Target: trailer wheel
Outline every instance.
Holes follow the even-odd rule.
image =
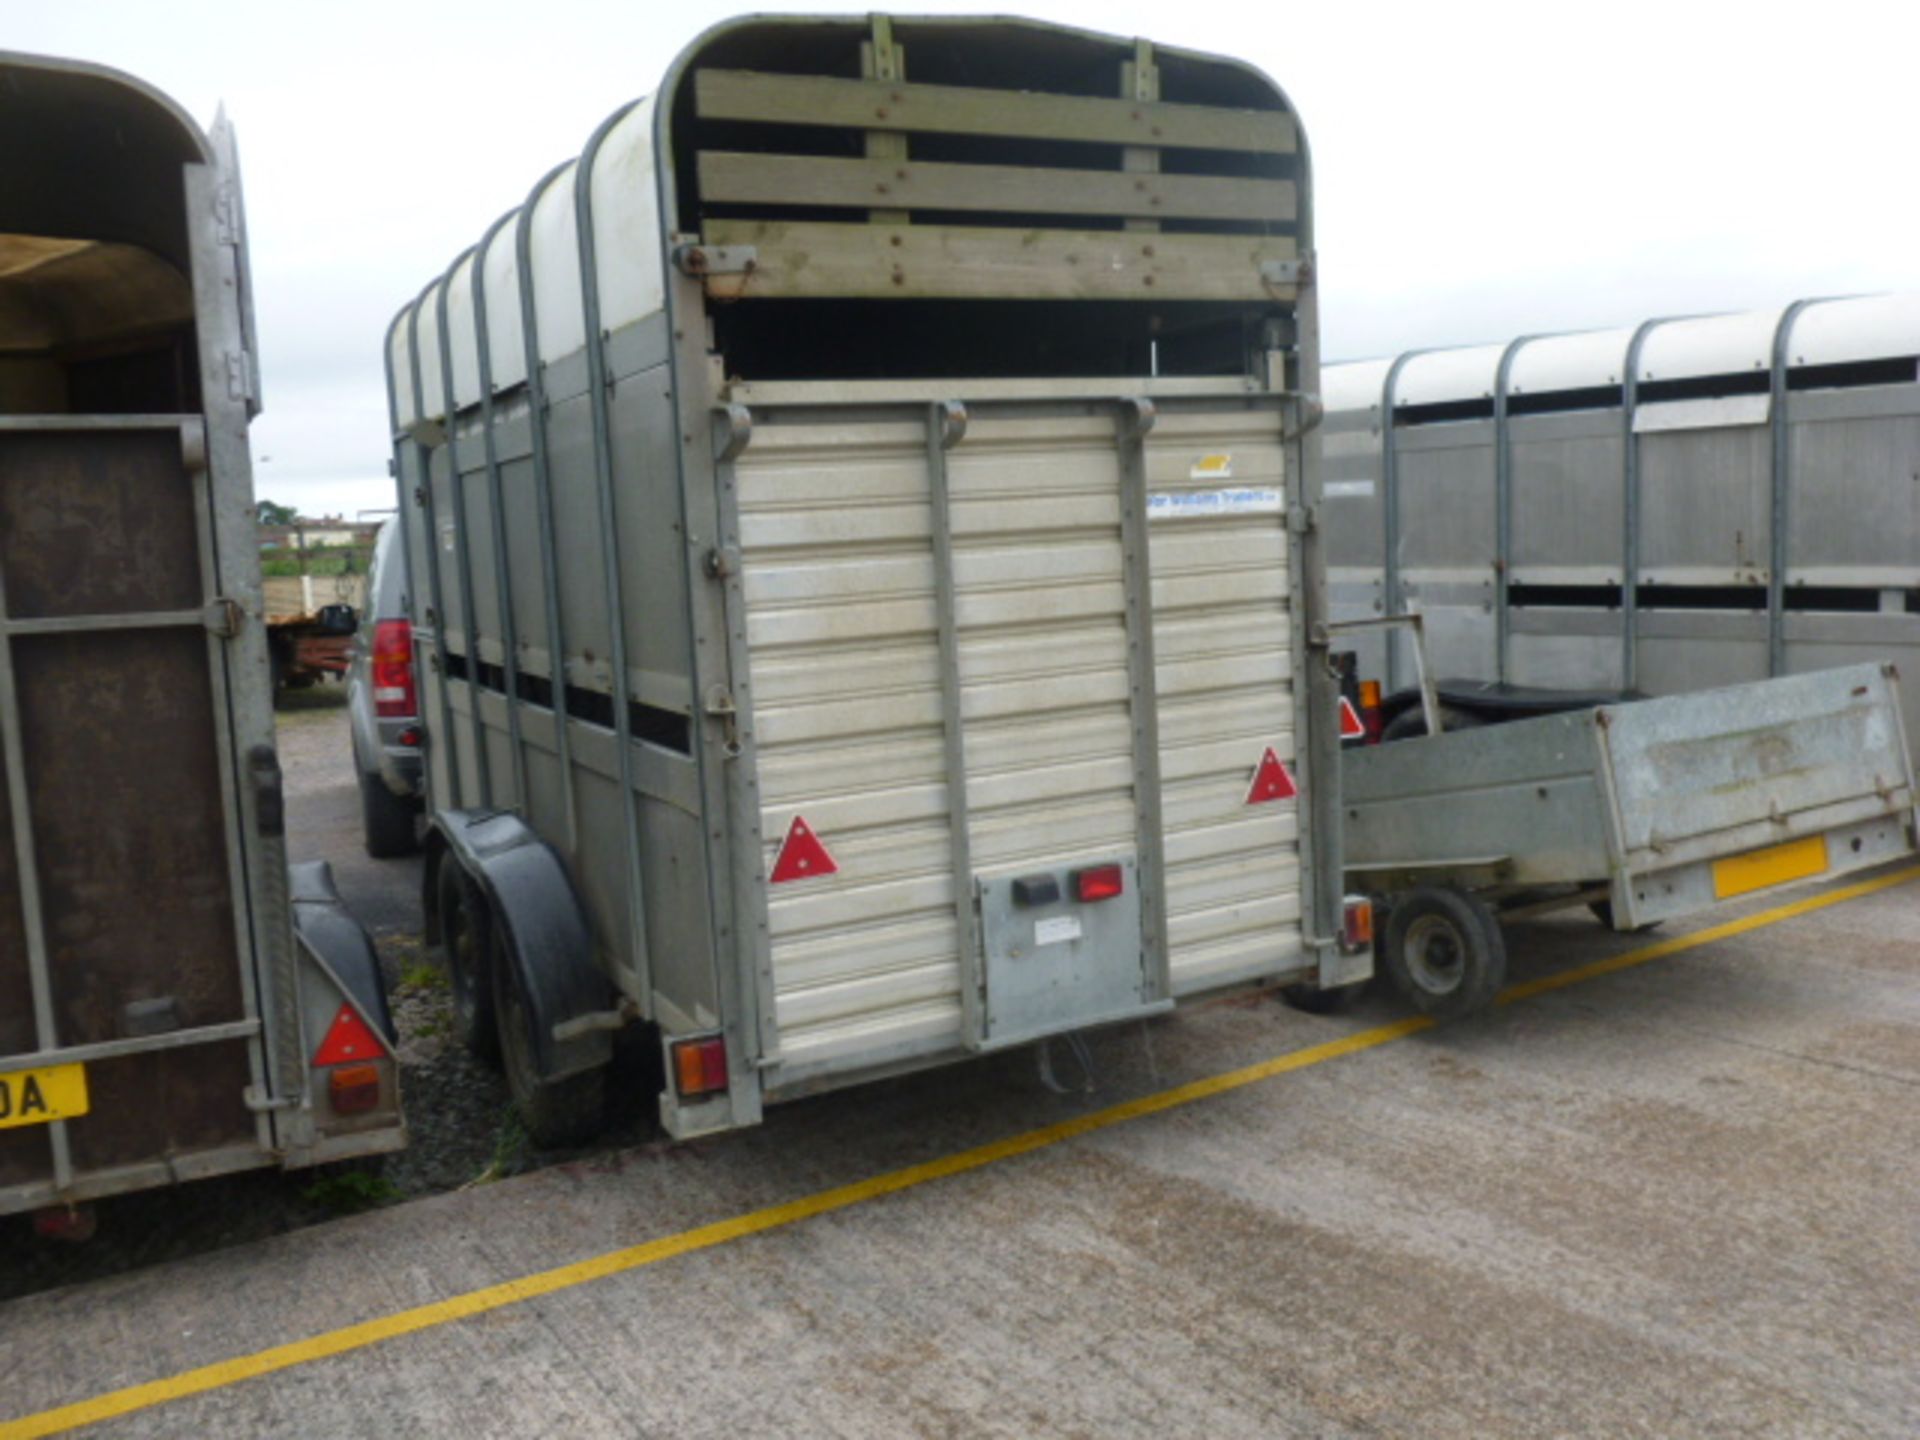
[[[1506,968],[1504,940],[1496,917],[1482,901],[1464,892],[1444,887],[1423,887],[1409,891],[1394,901],[1386,923],[1381,964],[1398,991],[1414,1009],[1440,1020],[1457,1019],[1488,1007],[1504,983]]]
[[[541,1149],[569,1148],[591,1141],[605,1125],[607,1066],[601,1065],[551,1081],[542,1080],[535,1064],[530,1012],[522,997],[511,959],[502,952],[503,941],[495,937],[491,966],[495,1010],[498,1020],[500,1057],[515,1108],[530,1139]]]
[[[1280,993],[1282,1000],[1291,1007],[1310,1014],[1325,1015],[1344,1013],[1359,1000],[1366,990],[1369,982],[1361,982],[1328,988],[1323,988],[1311,983],[1302,982],[1282,987]]]
[[[458,1037],[470,1053],[490,1065],[500,1060],[499,1033],[496,1023],[494,990],[489,975],[494,927],[486,898],[452,854],[440,856],[435,887],[438,928],[445,955]]]
[[[1591,903],[1588,908],[1598,922],[1610,930],[1615,929],[1613,910],[1610,900],[1602,900]],[[1638,934],[1648,933],[1659,928],[1664,921],[1655,920],[1633,927],[1625,933]]]

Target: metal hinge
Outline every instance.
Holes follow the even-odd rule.
[[[255,398],[254,372],[250,355],[245,350],[227,352],[225,356],[228,394],[229,398],[238,401],[250,401]]]
[[[1288,526],[1291,533],[1304,537],[1317,529],[1317,512],[1314,507],[1295,505],[1289,507],[1287,514]]]
[[[214,195],[215,225],[215,237],[217,242],[228,247],[237,247],[241,241],[237,187],[230,179],[218,185]]]
[[[726,579],[738,573],[740,566],[740,554],[737,548],[730,546],[721,546],[709,550],[705,557],[704,566],[706,574],[712,579]]]
[[[1311,256],[1287,260],[1276,260],[1261,262],[1260,275],[1263,282],[1273,285],[1303,285],[1312,283],[1314,276],[1314,262]]]
[[[231,638],[238,635],[246,613],[238,601],[227,597],[217,597],[207,603],[202,612],[202,623],[209,633],[221,638]]]
[[[749,274],[757,268],[757,247],[744,245],[716,246],[683,243],[673,250],[674,265],[684,274],[693,277],[727,274]]]

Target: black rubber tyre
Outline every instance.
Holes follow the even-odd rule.
[[[418,808],[414,801],[394,795],[377,774],[361,772],[359,778],[365,849],[371,858],[392,858],[411,854],[419,848],[415,824]]]
[[[1382,730],[1381,743],[1389,743],[1406,739],[1423,737],[1428,733],[1423,712],[1419,705],[1415,704],[1394,717]],[[1446,705],[1440,705],[1441,730],[1446,733],[1484,727],[1486,722],[1480,716]]]
[[[491,966],[502,1066],[515,1107],[531,1142],[541,1149],[571,1148],[589,1142],[605,1127],[608,1070],[604,1065],[553,1081],[542,1081],[534,1065],[531,1020],[510,962],[497,948],[504,943],[497,934]]]
[[[1325,1015],[1344,1013],[1358,1001],[1367,989],[1367,982],[1363,982],[1324,989],[1310,983],[1299,983],[1282,987],[1280,994],[1284,1002],[1291,1007],[1310,1014]]]
[[[494,924],[485,896],[466,875],[458,860],[449,853],[440,859],[435,888],[438,927],[447,966],[457,1035],[471,1054],[491,1065],[500,1061],[499,1034],[496,1022],[494,989],[490,976]]]
[[[1588,908],[1598,922],[1610,930],[1615,929],[1612,905],[1608,899],[1590,903]],[[1656,920],[1634,927],[1626,933],[1637,934],[1649,933],[1659,928],[1663,922]]]
[[[1504,941],[1497,918],[1483,902],[1468,894],[1446,887],[1421,887],[1396,897],[1388,914],[1380,960],[1398,993],[1415,1009],[1438,1020],[1455,1020],[1488,1008],[1504,983],[1507,968]]]

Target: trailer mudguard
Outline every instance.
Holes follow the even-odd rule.
[[[438,865],[456,861],[486,895],[503,944],[499,950],[514,967],[520,991],[534,1018],[534,1055],[542,1080],[554,1080],[608,1063],[612,1055],[612,1031],[597,1027],[556,1040],[554,1027],[586,1015],[611,1012],[615,1002],[611,986],[595,964],[592,931],[569,876],[555,851],[519,816],[508,811],[437,811],[429,828],[427,876],[430,887]],[[447,853],[434,853],[443,844]]]
[[[338,893],[328,862],[312,861],[288,866],[289,892],[296,931],[330,969],[360,1009],[379,1026],[389,1043],[397,1043],[397,1033],[391,1014],[387,990],[373,943],[364,926],[351,914]]]

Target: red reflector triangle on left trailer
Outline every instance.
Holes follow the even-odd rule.
[[[381,1058],[386,1054],[386,1048],[367,1024],[349,1004],[343,1002],[312,1061],[313,1067],[324,1067],[352,1061],[366,1061]]]
[[[1273,748],[1268,746],[1264,751],[1255,772],[1245,803],[1249,805],[1295,798],[1298,792],[1292,776]]]
[[[1366,734],[1365,726],[1350,700],[1342,695],[1339,704],[1339,735],[1341,739],[1351,739],[1364,738]]]
[[[772,867],[770,882],[776,884],[838,873],[838,865],[802,817],[796,815]]]

